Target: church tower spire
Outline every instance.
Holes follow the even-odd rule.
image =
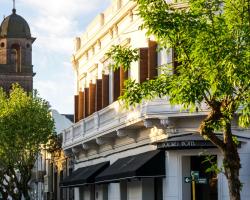
[[[12,14],[5,18],[1,24],[0,29],[0,87],[3,87],[5,91],[9,91],[13,83],[19,83],[26,91],[31,92],[33,88],[33,80],[34,72],[33,74],[32,55],[32,45],[35,40],[31,35],[29,26],[24,18],[16,14],[15,0],[13,0],[13,5]]]
[[[15,14],[16,14],[16,7],[15,2],[16,4],[15,0],[13,0],[13,6],[12,13]]]

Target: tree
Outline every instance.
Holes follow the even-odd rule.
[[[161,48],[174,50],[176,56],[175,60],[179,66],[168,65],[162,66],[164,73],[158,77],[140,84],[132,80],[127,80],[125,92],[121,99],[124,100],[127,106],[140,103],[145,99],[151,99],[157,97],[168,96],[171,104],[176,105],[180,105],[185,109],[192,111],[204,104],[208,107],[209,113],[201,123],[199,129],[200,134],[206,139],[209,140],[218,147],[223,156],[223,163],[224,173],[228,181],[230,200],[240,200],[241,183],[239,179],[239,171],[241,167],[239,154],[237,148],[238,143],[232,132],[231,124],[234,117],[237,117],[239,125],[243,127],[249,127],[250,123],[250,21],[250,0],[191,0],[178,7],[178,4],[172,3],[168,3],[164,0],[135,0],[138,5],[138,13],[143,21],[141,28],[146,29],[149,36],[153,35]],[[121,56],[115,52],[117,48],[111,48],[108,54],[113,61],[123,60],[114,56]],[[129,58],[136,56],[131,48]],[[218,131],[222,132],[222,138],[214,133]],[[130,58],[126,63],[134,61]]]
[[[8,95],[1,88],[0,93],[0,139],[1,143],[0,148],[0,179],[5,181],[0,181],[0,192],[5,195],[6,191],[13,199],[21,200],[22,196],[27,200],[30,200],[29,193],[29,182],[31,179],[32,173],[32,169],[36,160],[38,152],[41,150],[42,144],[46,144],[53,135],[54,131],[54,122],[51,115],[48,102],[39,97],[35,91],[34,94],[27,94],[19,85],[13,85],[12,89]]]

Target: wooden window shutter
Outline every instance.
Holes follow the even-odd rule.
[[[93,114],[95,112],[95,108],[96,96],[95,97],[96,91],[96,84],[94,84],[90,83],[89,86],[89,115]]]
[[[78,101],[79,105],[78,107],[79,109],[78,114],[78,118],[79,120],[83,119],[84,115],[84,92],[81,92],[80,90],[79,95],[79,103]]]
[[[120,95],[120,68],[116,70],[113,72],[114,77],[113,75],[113,102],[117,100]]]
[[[157,53],[157,43],[154,41],[149,40],[148,44],[149,48],[148,53],[148,78],[151,79],[156,78],[158,74],[157,65],[158,65],[157,60],[158,60]]]
[[[76,95],[74,97],[74,102],[75,106],[74,104],[75,108],[74,106],[75,113],[74,118],[75,123],[79,121],[78,118],[78,114],[79,108],[78,110],[79,101],[79,97],[80,96]]]
[[[178,76],[178,73],[177,68],[180,64],[177,59],[178,59],[178,56],[176,51],[174,50],[176,49],[172,49],[172,54],[173,68],[173,72],[172,70],[173,74],[177,74]]]
[[[102,108],[103,108],[109,105],[109,75],[107,75],[103,74],[102,77]]]
[[[102,109],[102,79],[97,79],[96,82],[96,93],[95,97],[96,96],[95,111],[98,111]]]
[[[121,66],[120,71],[120,95],[123,95],[124,86],[124,82],[128,79],[128,69],[126,72]]]
[[[141,83],[147,80],[148,76],[148,48],[140,48],[139,50],[139,54],[140,58],[139,65],[140,75],[139,73],[140,77],[139,76],[140,83]]]
[[[89,88],[85,88],[84,91],[84,118],[88,117],[89,115]]]

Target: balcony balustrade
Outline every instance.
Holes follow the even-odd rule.
[[[137,124],[140,124],[140,126],[150,126],[150,124],[156,125],[154,124],[158,123],[163,126],[167,126],[165,118],[166,119],[169,117],[180,116],[181,114],[186,115],[190,115],[189,111],[180,111],[180,106],[171,106],[167,99],[157,99],[152,101],[146,102],[141,105],[131,109],[127,110],[117,101],[113,103],[101,110],[85,118],[74,124],[74,125],[63,131],[63,149],[69,149],[81,145],[86,142],[91,140],[95,140],[99,137],[114,133],[119,130],[133,127]],[[196,114],[201,114],[201,111]]]

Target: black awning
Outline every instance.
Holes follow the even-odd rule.
[[[72,174],[67,177],[61,182],[60,183],[60,187],[75,187],[83,185],[92,184],[95,182],[95,177],[105,169],[109,166],[109,162],[105,162],[81,168],[80,168],[72,172]]]
[[[157,147],[158,149],[171,150],[191,149],[213,148],[216,148],[216,146],[211,142],[207,140],[204,140],[202,136],[197,133],[190,133],[192,134],[188,134],[170,137],[165,140],[165,141],[157,143]]]
[[[156,151],[152,151],[140,154],[137,155],[119,159],[109,167],[106,169],[101,173],[95,179],[97,183],[104,182],[114,182],[123,179],[139,178],[156,177],[161,177],[165,176],[165,154],[163,151],[155,150]]]

